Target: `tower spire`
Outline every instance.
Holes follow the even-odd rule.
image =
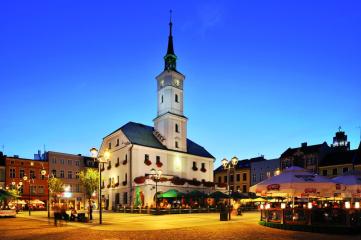
[[[170,10],[170,14],[169,29],[168,43],[167,52],[164,58],[165,62],[165,65],[164,70],[176,70],[176,60],[177,58],[174,52],[173,42],[172,29],[173,24],[172,21],[172,10]]]

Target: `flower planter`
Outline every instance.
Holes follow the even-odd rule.
[[[118,161],[115,165],[115,167],[118,167],[120,165]]]
[[[156,163],[156,165],[159,169],[160,168],[163,166],[163,163],[159,161],[159,162]]]
[[[118,182],[114,184],[114,187],[118,187],[119,186],[119,182]]]
[[[152,162],[150,160],[146,160],[144,161],[145,165],[150,166]]]
[[[201,171],[205,173],[207,170],[204,168],[202,168]]]
[[[141,177],[136,177],[134,180],[135,183],[138,184],[143,184],[145,181],[145,177],[143,176],[139,176]]]
[[[198,168],[193,166],[192,169],[193,171],[197,171],[198,169]]]
[[[127,184],[127,181],[123,181],[122,184],[124,186],[128,185]]]

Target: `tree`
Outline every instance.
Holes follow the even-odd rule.
[[[81,171],[79,174],[79,177],[81,185],[84,187],[85,193],[88,199],[89,205],[91,204],[91,198],[96,190],[98,190],[99,184],[99,174],[97,170],[89,168],[88,167],[85,171]]]
[[[64,184],[61,179],[53,177],[50,177],[48,180],[49,191],[54,200],[54,202],[58,202],[58,195],[62,194],[64,191]]]

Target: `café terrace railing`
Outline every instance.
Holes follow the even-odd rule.
[[[275,223],[289,225],[305,225],[330,226],[342,226],[346,227],[357,228],[361,227],[361,209],[350,209],[328,208],[314,208],[310,209],[302,208],[288,208],[284,209],[274,208],[268,209],[261,209],[261,221],[268,223]]]

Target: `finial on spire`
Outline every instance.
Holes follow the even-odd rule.
[[[165,63],[165,70],[176,70],[176,60],[177,58],[174,52],[173,42],[172,29],[172,10],[168,11],[170,12],[169,31],[168,44],[166,56],[164,57]]]

